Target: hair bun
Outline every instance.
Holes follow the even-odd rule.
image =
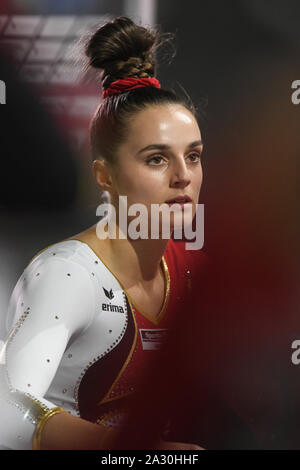
[[[112,81],[127,77],[144,78],[153,76],[155,73],[155,65],[154,50],[158,37],[158,33],[153,32],[146,28],[135,24],[130,18],[120,16],[102,26],[91,36],[84,51],[89,59],[89,66],[103,70],[102,79],[103,88],[107,88]]]

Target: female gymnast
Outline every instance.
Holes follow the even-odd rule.
[[[151,356],[163,343],[172,314],[190,287],[190,270],[189,259],[181,241],[161,237],[151,238],[150,223],[143,238],[127,237],[118,236],[100,237],[96,224],[84,231],[52,245],[38,253],[24,270],[11,296],[7,317],[7,339],[3,349],[1,387],[2,428],[0,434],[2,446],[12,449],[107,449],[118,448],[117,440],[127,416],[126,399],[138,390],[138,379],[150,366]],[[142,204],[151,223],[151,204],[180,204],[170,217],[171,234],[184,217],[184,204],[188,204],[194,217],[202,181],[201,153],[203,144],[193,106],[173,92],[162,88],[155,76],[155,51],[158,44],[158,33],[137,25],[126,17],[119,17],[101,27],[91,35],[86,45],[86,53],[90,66],[101,70],[103,98],[91,122],[91,145],[95,181],[109,197],[109,202],[116,211],[115,228],[119,229],[120,196],[127,196],[127,208],[137,203]],[[202,449],[196,445],[173,442],[160,438],[154,449]],[[128,209],[128,220],[134,220]]]

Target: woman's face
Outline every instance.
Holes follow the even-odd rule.
[[[188,196],[191,200],[189,207],[194,217],[202,182],[201,152],[203,147],[200,130],[194,117],[184,106],[173,104],[151,106],[137,114],[131,121],[128,127],[128,136],[126,141],[119,146],[117,157],[117,164],[111,172],[112,184],[110,192],[111,201],[118,210],[118,201],[119,195],[126,195],[128,208],[133,203],[141,203],[146,206],[149,214],[151,214],[151,204],[160,204],[180,196]],[[176,219],[182,222],[183,208],[177,210],[175,215],[171,215],[171,230],[173,230]]]

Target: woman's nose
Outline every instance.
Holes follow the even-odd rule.
[[[187,186],[190,182],[191,181],[186,163],[184,159],[181,159],[176,162],[173,162],[173,169],[171,179],[171,186],[182,187],[183,187]]]

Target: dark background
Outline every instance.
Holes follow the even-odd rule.
[[[204,179],[200,200],[205,206],[205,250],[211,263],[204,279],[200,267],[194,271],[194,282],[200,286],[185,313],[186,334],[177,351],[177,375],[161,395],[161,403],[168,402],[171,384],[174,391],[173,401],[176,405],[174,438],[193,441],[206,448],[300,448],[299,425],[300,403],[300,367],[291,363],[291,341],[300,338],[299,283],[297,234],[299,211],[296,190],[297,160],[300,148],[299,129],[300,107],[291,102],[291,83],[300,78],[299,62],[300,36],[300,4],[293,0],[245,1],[187,1],[163,0],[157,3],[157,21],[165,32],[176,33],[175,43],[177,54],[171,64],[161,63],[157,75],[164,86],[183,88],[206,115],[199,120],[205,144],[203,161]],[[99,192],[93,181],[89,154],[75,155],[70,144],[53,119],[37,101],[34,88],[19,80],[13,63],[0,57],[0,78],[7,84],[7,104],[0,107],[1,157],[0,214],[1,219],[0,246],[0,339],[4,326],[4,317],[11,291],[25,266],[36,252],[95,223]],[[16,2],[13,9],[2,3],[0,14],[123,14],[123,1]]]

